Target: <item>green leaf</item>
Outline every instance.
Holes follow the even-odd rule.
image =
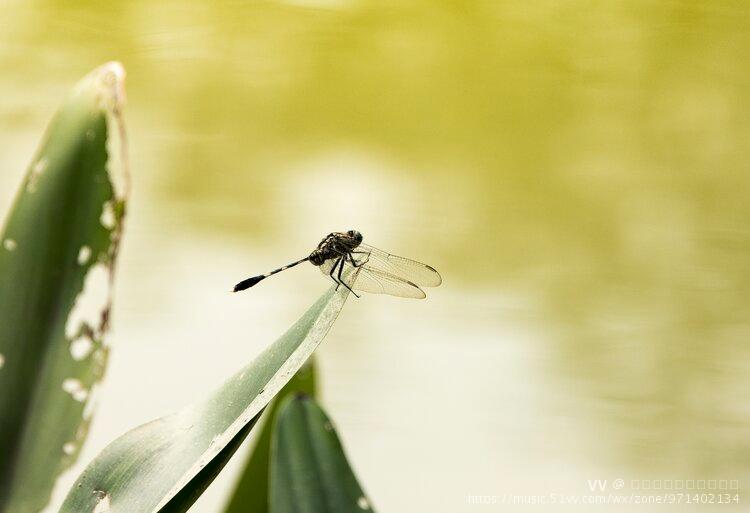
[[[190,482],[179,491],[160,511],[160,513],[181,513],[187,511],[190,507],[200,496],[225,466],[250,432],[262,414],[257,415],[220,451],[218,455],[214,458],[192,478]]]
[[[270,482],[270,513],[361,513],[372,509],[347,460],[339,439],[330,420],[314,400],[302,393],[285,399],[277,417],[271,451]]]
[[[61,513],[118,512],[127,513],[168,512],[185,512],[220,470],[250,430],[249,423],[254,422],[267,404],[295,374],[317,347],[335,320],[349,293],[342,286],[338,292],[332,287],[281,337],[267,348],[254,360],[205,399],[192,404],[173,414],[143,425],[125,434],[105,448],[86,469],[71,489],[61,509]]]
[[[124,69],[115,62],[99,67],[79,83],[54,117],[6,220],[0,247],[0,512],[29,513],[41,510],[48,502],[56,477],[76,460],[91,418],[92,390],[103,375],[108,353],[104,340],[111,304],[110,290],[123,223],[125,196],[115,190],[116,177],[107,170],[117,163],[108,161],[108,149],[122,133],[121,108]],[[108,121],[115,130],[112,136]]]
[[[272,434],[279,405],[288,396],[299,392],[303,392],[314,397],[316,393],[316,373],[313,357],[296,373],[294,377],[271,402],[264,415],[263,428],[258,438],[236,486],[235,490],[224,513],[268,513],[268,489],[269,459]]]

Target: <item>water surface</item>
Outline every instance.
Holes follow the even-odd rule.
[[[295,268],[240,296],[226,293],[236,280],[300,258],[328,231],[357,228],[376,246],[426,261],[443,272],[444,282],[424,303],[370,296],[350,303],[320,352],[324,404],[337,423],[358,474],[379,511],[508,511],[506,506],[469,504],[467,495],[590,494],[587,479],[625,479],[627,492],[635,480],[726,479],[746,483],[750,450],[748,396],[750,156],[750,8],[741,1],[619,2],[457,2],[334,0],[274,2],[218,1],[114,2],[5,0],[0,28],[0,208],[7,209],[49,116],[74,81],[104,61],[118,59],[128,69],[128,121],[135,187],[117,287],[111,364],[92,431],[75,473],[118,433],[183,405],[226,377],[287,327],[327,286],[313,267]],[[193,510],[216,512],[232,482],[231,472],[219,478]],[[521,511],[581,511],[581,506],[515,506]],[[739,505],[694,506],[701,511],[739,511]],[[684,511],[684,507],[652,506],[653,511]],[[630,507],[609,505],[606,511],[635,511]]]

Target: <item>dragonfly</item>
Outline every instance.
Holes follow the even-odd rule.
[[[237,292],[249,289],[268,277],[298,265],[304,262],[310,262],[336,283],[336,289],[343,285],[357,297],[361,297],[355,291],[389,295],[407,298],[424,299],[426,295],[422,287],[436,287],[442,283],[442,279],[437,270],[430,266],[410,259],[391,254],[364,243],[362,234],[354,229],[346,232],[334,232],[324,237],[315,249],[306,257],[267,273],[248,278],[236,284],[233,291]]]

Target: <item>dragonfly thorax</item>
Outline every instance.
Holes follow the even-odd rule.
[[[335,232],[328,235],[321,241],[316,249],[309,255],[309,260],[313,265],[320,266],[328,260],[343,257],[358,247],[363,242],[363,237],[360,232],[354,230],[350,230],[346,233],[340,232]]]

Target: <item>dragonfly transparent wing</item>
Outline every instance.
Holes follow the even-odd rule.
[[[425,292],[414,283],[397,276],[369,267],[365,264],[354,267],[351,262],[347,260],[341,273],[341,278],[352,290],[378,294],[385,294],[400,297],[422,299],[426,297]],[[331,270],[334,269],[332,276],[338,279],[338,259],[330,259],[320,266],[321,272],[326,275],[331,276]]]
[[[391,254],[366,244],[362,244],[355,250],[353,255],[358,263],[363,263],[366,268],[397,277],[414,284],[418,286],[433,287],[440,285],[443,281],[440,275],[435,269],[428,265],[406,258]]]
[[[400,297],[420,299],[424,299],[426,296],[425,292],[415,284],[392,275],[364,266],[355,269],[353,274],[354,280],[352,287],[355,291],[361,291],[379,294],[386,294]]]

